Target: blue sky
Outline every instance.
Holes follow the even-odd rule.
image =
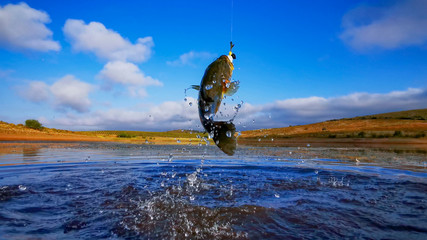
[[[199,84],[207,65],[221,55],[227,53],[231,38],[235,44],[234,52],[237,56],[233,78],[240,81],[240,89],[234,96],[225,100],[216,119],[229,119],[234,115],[233,106],[243,102],[235,121],[239,130],[276,127],[317,122],[330,119],[427,107],[427,2],[423,0],[377,1],[252,1],[234,0],[204,1],[4,1],[0,2],[0,120],[21,124],[27,119],[37,119],[48,127],[76,130],[108,129],[141,130],[200,129],[196,103],[197,92],[190,91],[184,96],[184,89],[193,84]]]

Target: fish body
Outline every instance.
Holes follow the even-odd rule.
[[[231,121],[214,121],[214,117],[218,110],[224,95],[232,95],[238,90],[238,82],[232,82],[231,79],[234,68],[232,61],[235,56],[230,50],[230,55],[222,55],[208,66],[202,79],[200,86],[192,87],[199,90],[198,103],[198,107],[200,120],[203,126],[218,147],[225,153],[229,155],[234,155],[237,143],[235,135],[236,127]]]

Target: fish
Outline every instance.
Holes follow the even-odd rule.
[[[232,156],[235,152],[237,144],[237,140],[235,134],[236,128],[232,120],[228,121],[214,121],[214,118],[221,104],[222,99],[226,96],[231,96],[239,89],[239,82],[231,79],[234,68],[233,61],[237,57],[232,51],[234,44],[230,41],[230,50],[228,55],[222,55],[209,65],[206,69],[202,78],[200,85],[193,85],[192,88],[199,91],[198,100],[198,107],[199,117],[202,125],[219,148],[226,154]]]

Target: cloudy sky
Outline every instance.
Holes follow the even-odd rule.
[[[216,119],[230,119],[235,115],[234,108],[238,103],[242,105],[235,119],[238,130],[275,127],[311,123],[331,119],[427,107],[427,0],[323,1],[283,1],[279,0],[263,1],[229,0],[201,1],[95,1],[0,1],[0,120],[15,123],[22,123],[27,119],[37,119],[47,127],[75,130],[114,129],[127,130],[201,129],[197,112],[197,91],[189,90],[185,96],[184,90],[192,84],[199,84],[207,65],[221,55],[228,53],[229,41],[234,40],[236,57],[233,79],[240,81],[240,89],[234,96],[226,99]]]

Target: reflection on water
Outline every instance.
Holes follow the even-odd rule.
[[[22,151],[23,157],[24,162],[25,160],[30,161],[35,161],[40,159],[37,159],[39,155],[40,147],[23,147]]]
[[[336,148],[240,148],[234,157],[225,156],[214,147],[170,146],[148,146],[109,144],[43,144],[36,150],[26,150],[0,155],[0,210],[0,237],[7,239],[33,238],[50,239],[92,239],[105,238],[134,239],[288,239],[353,238],[422,239],[427,238],[427,181],[426,156],[419,153],[402,153]]]

